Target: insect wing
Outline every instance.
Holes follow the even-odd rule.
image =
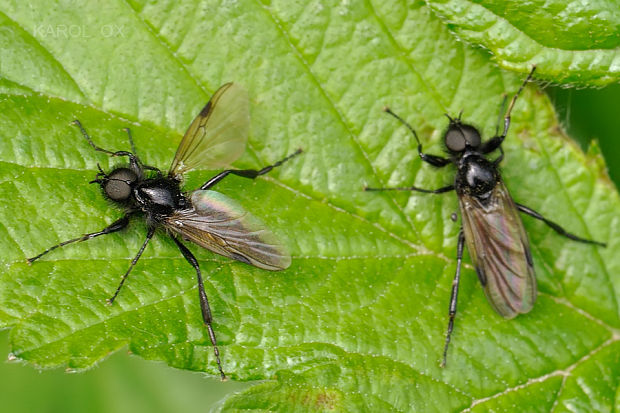
[[[166,227],[184,238],[218,254],[268,270],[280,270],[288,268],[291,262],[290,255],[272,232],[268,230],[260,220],[248,212],[236,201],[218,192],[209,190],[196,190],[191,195],[191,201],[194,208],[177,211],[166,220]]]
[[[512,318],[519,314],[528,312],[533,306],[537,293],[535,274],[528,239],[516,206],[503,182],[499,181],[488,199],[483,201],[465,194],[459,196],[459,201],[467,247],[488,300],[499,314],[506,318]]]
[[[177,150],[169,172],[170,176],[179,179],[182,174],[192,169],[201,167],[207,169],[218,169],[227,165],[234,161],[244,152],[248,137],[249,129],[249,102],[247,92],[240,86],[233,83],[227,83],[219,88],[199,114],[193,121],[186,132]]]

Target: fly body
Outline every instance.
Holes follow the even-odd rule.
[[[249,106],[247,94],[244,89],[233,83],[228,83],[219,88],[189,127],[180,144],[167,175],[155,167],[143,164],[137,155],[129,129],[127,131],[132,151],[110,151],[97,146],[91,139],[79,121],[75,121],[85,139],[93,149],[113,157],[127,157],[129,165],[118,167],[107,173],[100,168],[92,183],[99,184],[105,197],[124,208],[125,215],[102,230],[59,243],[27,260],[31,263],[57,248],[76,242],[83,241],[122,230],[129,224],[130,216],[143,215],[148,227],[146,238],[108,303],[112,304],[120,292],[125,281],[157,229],[163,227],[196,272],[202,317],[214,350],[215,359],[222,381],[226,378],[221,363],[215,333],[212,327],[212,316],[198,262],[192,253],[180,240],[188,240],[204,248],[235,260],[269,270],[283,270],[290,265],[291,259],[287,250],[276,237],[262,222],[247,211],[235,200],[210,189],[230,174],[252,179],[269,172],[300,153],[301,149],[273,164],[258,170],[241,170],[227,169],[214,176],[197,189],[187,194],[180,189],[184,172],[197,168],[218,169],[236,160],[245,150],[249,126]]]
[[[457,308],[458,288],[460,280],[463,246],[466,245],[487,298],[494,310],[507,319],[532,310],[537,294],[536,280],[528,238],[519,214],[521,212],[544,222],[559,234],[575,241],[602,246],[606,244],[576,236],[526,206],[514,202],[503,181],[498,168],[504,156],[502,145],[510,125],[510,115],[518,97],[534,73],[534,67],[512,99],[504,116],[503,132],[499,135],[499,124],[495,136],[484,142],[477,128],[461,121],[461,115],[457,118],[448,117],[449,124],[444,136],[444,144],[450,156],[444,157],[424,153],[416,132],[409,124],[387,107],[385,111],[403,123],[415,137],[420,158],[434,167],[444,167],[451,164],[457,168],[454,184],[432,190],[415,187],[364,188],[369,191],[401,190],[437,194],[453,191],[457,194],[462,225],[458,235],[456,272],[452,286],[449,308],[449,319],[441,365],[445,366]],[[499,151],[499,156],[488,160],[487,155]]]

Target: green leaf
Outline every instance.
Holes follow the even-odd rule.
[[[426,0],[426,2],[458,37],[472,44],[488,49],[493,55],[494,60],[502,67],[528,74],[533,64],[537,66],[537,78],[555,83],[600,86],[620,82],[620,9],[616,0],[598,0],[585,2],[577,0],[533,0],[529,1],[511,0],[496,1],[484,0]]]
[[[458,315],[446,369],[439,367],[446,325],[458,226],[448,218],[458,207],[454,194],[365,193],[363,186],[414,185],[433,189],[452,181],[454,169],[436,170],[420,162],[408,130],[380,110],[387,104],[416,127],[428,153],[441,153],[441,134],[446,125],[444,113],[457,114],[480,127],[486,137],[493,136],[503,93],[514,94],[523,79],[495,69],[488,54],[459,43],[422,2],[337,3],[239,0],[177,3],[110,2],[104,7],[89,3],[77,9],[69,4],[20,7],[22,3],[5,1],[0,8],[5,46],[0,53],[0,173],[2,273],[0,277],[0,326],[11,328],[10,343],[13,356],[40,367],[86,368],[123,347],[147,359],[162,360],[175,367],[217,374],[212,349],[201,320],[193,271],[163,232],[149,245],[113,307],[105,304],[145,237],[145,224],[137,219],[128,231],[61,248],[28,267],[24,259],[58,242],[106,226],[122,214],[88,183],[95,176],[97,163],[107,170],[115,161],[93,151],[69,122],[78,117],[98,144],[109,149],[129,149],[123,127],[131,126],[141,159],[167,169],[184,130],[217,86],[231,80],[246,86],[251,98],[252,128],[249,150],[235,166],[259,168],[301,147],[304,154],[255,182],[233,176],[219,183],[216,190],[234,198],[264,221],[292,249],[293,266],[282,273],[262,271],[191,246],[205,275],[224,369],[233,380],[262,382],[228,399],[223,410],[336,410],[407,411],[502,410],[518,404],[525,411],[595,406],[595,410],[610,411],[618,401],[620,321],[620,257],[615,253],[620,237],[620,200],[597,150],[587,156],[561,132],[547,98],[530,85],[515,106],[502,172],[513,196],[577,234],[609,243],[606,249],[567,241],[536,220],[523,218],[531,240],[540,293],[532,313],[504,321],[488,305],[467,257],[461,284]],[[214,172],[189,173],[184,188],[196,188]]]

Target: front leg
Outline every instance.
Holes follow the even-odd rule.
[[[422,145],[417,134],[415,130],[411,125],[398,115],[392,111],[389,107],[385,107],[384,111],[394,117],[409,129],[413,135],[417,143],[417,149],[419,156],[423,161],[428,163],[436,167],[443,167],[451,163],[450,159],[441,157],[436,155],[428,154],[424,153]]]
[[[480,147],[480,151],[484,154],[489,153],[500,147],[507,135],[510,126],[511,120],[511,113],[516,102],[518,98],[524,89],[526,85],[531,79],[536,69],[536,66],[533,66],[530,72],[527,77],[511,100],[506,113],[504,119],[503,131],[501,135],[492,138],[486,142]],[[497,135],[497,129],[496,132]]]
[[[134,153],[125,151],[111,151],[100,147],[95,144],[90,137],[79,120],[75,119],[73,123],[78,126],[83,136],[89,144],[95,151],[102,152],[114,157],[121,156],[126,156],[129,158],[130,164],[131,169],[135,171],[139,171],[141,163],[137,156]],[[131,141],[132,149],[133,151],[133,141]]]

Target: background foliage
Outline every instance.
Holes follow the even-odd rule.
[[[619,312],[618,199],[596,145],[585,154],[560,131],[547,97],[529,86],[515,109],[503,172],[514,197],[576,232],[608,242],[610,248],[598,249],[566,241],[538,222],[524,220],[531,238],[541,294],[533,312],[508,322],[491,311],[469,264],[462,280],[458,319],[447,370],[439,368],[458,226],[447,219],[457,206],[454,196],[423,196],[400,193],[371,194],[360,191],[364,185],[411,185],[438,187],[451,181],[450,171],[438,172],[420,164],[407,131],[380,110],[386,103],[416,126],[430,153],[441,152],[440,135],[446,123],[443,113],[459,113],[491,136],[503,93],[514,94],[523,76],[497,70],[486,52],[458,42],[424,2],[390,1],[359,3],[225,1],[144,3],[135,1],[86,5],[78,9],[65,2],[55,5],[0,2],[0,38],[6,46],[0,57],[0,186],[4,272],[0,277],[0,325],[10,329],[10,351],[17,358],[39,367],[86,368],[120,348],[179,368],[216,373],[209,343],[201,323],[192,272],[169,241],[161,235],[148,249],[114,308],[104,304],[144,237],[144,226],[136,221],[131,230],[60,251],[33,266],[26,266],[23,259],[58,241],[105,226],[119,215],[88,182],[98,162],[109,169],[111,161],[91,151],[69,122],[78,117],[102,146],[118,149],[128,146],[120,128],[131,125],[142,158],[165,168],[185,128],[218,85],[232,79],[248,87],[253,105],[251,145],[237,167],[259,167],[303,146],[305,155],[256,183],[233,177],[218,186],[267,222],[291,246],[295,264],[286,272],[268,273],[195,249],[206,274],[225,369],[234,380],[262,382],[226,400],[223,409],[376,410],[508,410],[515,405],[540,411],[589,408],[608,410],[617,405]],[[561,69],[587,83],[598,84],[603,70],[568,66]],[[186,188],[197,187],[209,172],[188,175]],[[542,66],[556,57],[542,53],[533,62]],[[532,52],[527,43],[515,46],[523,55]]]

